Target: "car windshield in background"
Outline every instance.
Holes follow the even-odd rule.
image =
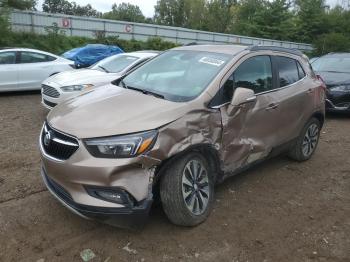
[[[336,57],[322,57],[318,59],[312,63],[312,66],[315,71],[324,72],[337,72],[350,73],[350,57],[342,57],[338,56]]]
[[[137,60],[138,60],[138,57],[133,56],[121,55],[116,55],[118,56],[113,56],[103,60],[97,63],[90,68],[93,69],[102,70],[111,73],[115,73],[119,72],[123,70],[127,67],[132,64]]]
[[[175,50],[166,52],[134,71],[124,78],[123,83],[124,87],[139,89],[149,93],[158,94],[171,101],[180,102],[190,101],[202,93],[212,80],[233,56],[222,54],[209,52],[180,50]]]

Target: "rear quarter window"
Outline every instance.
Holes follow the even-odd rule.
[[[48,62],[56,60],[56,58],[55,57],[40,53],[30,52],[22,51],[20,57],[20,63],[26,64],[27,63],[35,63]]]

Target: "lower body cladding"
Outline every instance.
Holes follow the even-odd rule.
[[[131,228],[140,227],[146,222],[153,200],[153,194],[152,196],[154,168],[147,168],[138,163],[125,159],[98,159],[91,157],[89,158],[79,159],[79,155],[89,154],[83,147],[79,147],[80,154],[75,154],[68,160],[61,162],[49,158],[44,154],[42,158],[42,167],[41,174],[47,188],[62,204],[75,213],[85,218],[94,219],[115,226]]]

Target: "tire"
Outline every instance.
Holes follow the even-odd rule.
[[[311,158],[315,151],[317,147],[319,141],[321,126],[319,119],[313,118],[307,122],[293,147],[291,149],[288,155],[292,159],[300,162],[305,161]]]
[[[173,163],[168,167],[160,182],[160,195],[162,204],[164,211],[171,222],[177,225],[184,226],[195,226],[205,221],[209,215],[213,206],[214,192],[214,181],[213,173],[204,157],[200,153],[192,152],[182,157],[175,159]],[[201,173],[196,183],[191,183],[194,177],[195,176],[191,176],[190,169],[194,175],[200,173]],[[198,162],[201,167],[196,170],[204,170],[195,173],[194,165],[198,166]]]

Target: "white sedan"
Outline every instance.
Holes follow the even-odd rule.
[[[72,71],[60,73],[45,80],[42,84],[42,103],[46,108],[50,109],[62,102],[68,99],[78,95],[93,88],[107,84],[117,79],[133,69],[144,63],[148,60],[158,55],[160,53],[153,51],[140,51],[138,52],[124,53],[111,56],[100,61],[87,69],[77,69]]]
[[[42,81],[53,75],[63,71],[72,70],[74,66],[74,62],[55,55],[50,53],[32,49],[22,48],[7,48],[5,49],[0,49],[0,92],[32,90],[40,90]]]

